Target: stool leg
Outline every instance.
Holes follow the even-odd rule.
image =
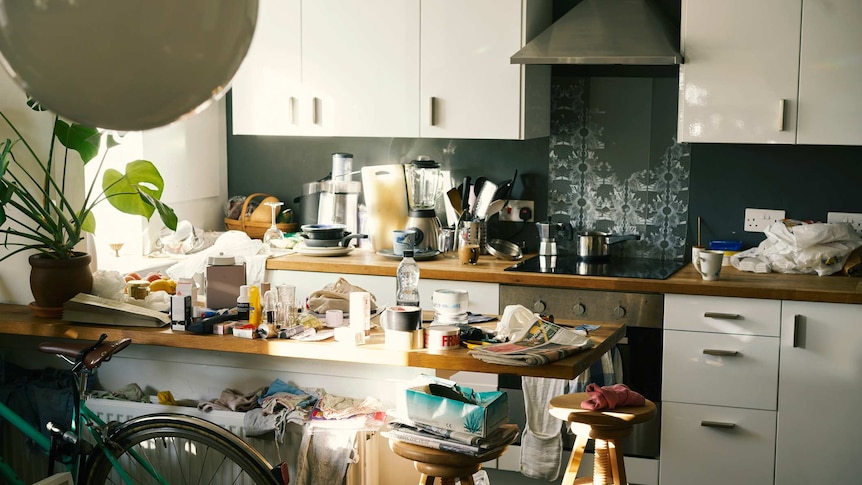
[[[610,485],[613,478],[607,441],[602,439],[595,439],[594,444],[595,451],[594,462],[593,485]]]
[[[475,485],[472,475],[467,475],[459,478],[460,482],[461,485]]]
[[[435,477],[426,475],[427,474],[422,473],[420,477],[419,485],[433,485],[435,481]]]
[[[616,440],[609,440],[608,442],[611,465],[613,471],[614,485],[627,485],[627,480],[622,450],[618,449]]]
[[[589,438],[585,433],[581,435],[577,435],[569,462],[565,473],[561,485],[574,485],[584,451]]]

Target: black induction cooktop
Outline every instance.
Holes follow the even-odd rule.
[[[505,269],[505,271],[538,273],[590,276],[624,277],[629,278],[654,279],[666,279],[686,264],[681,260],[670,260],[639,258],[610,258],[598,261],[583,260],[574,255],[560,255],[555,257],[536,256]]]

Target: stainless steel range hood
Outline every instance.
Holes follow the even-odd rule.
[[[684,60],[673,42],[670,24],[649,0],[583,0],[511,57],[511,64],[652,65],[666,65],[681,64]]]

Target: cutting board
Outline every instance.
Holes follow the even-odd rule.
[[[361,175],[367,214],[366,231],[369,237],[373,250],[378,252],[382,249],[392,248],[392,231],[405,229],[408,217],[408,207],[405,177],[403,166],[396,164],[369,166],[361,168]]]

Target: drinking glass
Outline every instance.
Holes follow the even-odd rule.
[[[270,207],[272,212],[272,222],[271,227],[267,229],[262,238],[263,243],[270,245],[272,247],[282,247],[281,244],[283,242],[284,234],[277,226],[276,222],[277,218],[277,208],[284,204],[282,202],[265,202],[264,204]]]

